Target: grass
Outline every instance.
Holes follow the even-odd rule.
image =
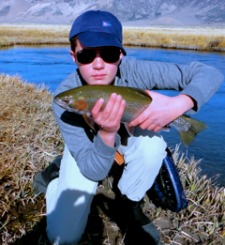
[[[32,228],[34,223],[40,219],[44,212],[44,203],[34,196],[31,185],[34,174],[42,169],[53,157],[57,155],[60,148],[60,139],[56,125],[52,118],[51,105],[51,96],[45,88],[37,88],[31,84],[22,83],[17,77],[0,76],[0,96],[2,101],[0,108],[0,150],[1,154],[0,169],[0,194],[1,198],[0,213],[1,220],[0,223],[0,236],[2,240],[0,244],[8,244]]]
[[[225,51],[225,29],[215,28],[177,28],[143,27],[124,27],[124,46],[137,46],[152,47],[178,49],[188,49],[204,51]],[[37,45],[46,44],[53,45],[68,44],[68,38],[69,26],[57,25],[0,25],[0,31],[1,35],[0,40],[0,47],[7,47],[15,45]]]
[[[202,51],[225,51],[225,30],[206,28],[207,29],[195,28],[134,28],[130,27],[124,29],[124,37],[126,45],[136,46],[151,47],[167,48],[176,49],[186,49]]]
[[[45,216],[45,203],[44,196],[35,196],[32,187],[33,176],[46,166],[56,156],[62,152],[63,146],[61,136],[53,117],[51,105],[52,95],[45,87],[37,87],[18,78],[0,74],[0,95],[1,99],[0,110],[0,198],[1,202],[0,209],[0,244],[4,245],[15,244],[26,244],[26,238],[32,244],[48,244],[44,236],[45,225],[42,221]],[[175,149],[174,158],[180,170],[180,174],[189,203],[188,208],[178,213],[174,213],[156,206],[146,196],[143,208],[158,227],[162,235],[163,244],[224,244],[225,240],[225,195],[224,188],[220,188],[214,185],[212,180],[201,174],[198,161],[193,158],[188,160],[179,150]],[[108,208],[113,201],[114,196],[109,184],[111,180],[107,178],[98,189],[98,193],[94,199],[93,206],[86,231],[80,245],[101,244],[111,245],[116,244],[125,245],[126,235],[120,229],[110,212],[110,208],[101,209],[103,202]],[[37,229],[38,224],[41,228]]]
[[[0,25],[0,34],[1,32],[0,41],[0,47],[7,47],[15,45],[45,45],[50,44],[48,45],[61,44],[68,44],[68,27],[64,26],[44,25],[9,25]]]

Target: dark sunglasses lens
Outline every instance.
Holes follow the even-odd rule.
[[[108,63],[114,63],[118,61],[120,56],[120,49],[116,47],[105,47],[107,48],[102,48],[101,51],[101,56],[104,61]]]
[[[116,47],[105,47],[100,49],[100,56],[105,62],[110,63],[114,63],[118,61],[120,56],[120,49]],[[92,63],[96,56],[96,50],[94,49],[84,49],[79,51],[78,51],[76,55],[77,57],[77,61],[82,64],[87,64]]]
[[[84,49],[82,50],[77,52],[77,59],[79,63],[84,64],[88,64],[92,62],[95,58],[96,57],[96,53],[95,50],[91,49]]]

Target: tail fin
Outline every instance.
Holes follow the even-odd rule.
[[[188,130],[184,131],[180,131],[180,137],[182,141],[185,145],[190,145],[194,140],[197,134],[201,132],[203,130],[207,128],[207,126],[206,124],[202,122],[187,116],[182,116],[183,118],[186,122],[190,123],[190,126]]]

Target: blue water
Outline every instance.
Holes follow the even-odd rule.
[[[60,46],[44,47],[16,47],[0,50],[0,73],[14,75],[18,75],[24,80],[38,84],[44,84],[48,87],[50,91],[54,91],[60,82],[74,70],[75,66],[69,54],[69,47]],[[211,177],[217,176],[217,183],[225,187],[225,148],[224,144],[225,138],[225,132],[224,128],[225,122],[225,82],[216,94],[210,99],[208,103],[204,105],[200,112],[193,117],[205,122],[208,126],[207,130],[199,134],[194,142],[187,148],[182,145],[180,147],[181,151],[189,157],[194,156],[195,159],[202,159],[200,165],[203,173]],[[199,61],[217,67],[225,76],[225,53],[219,53],[201,52],[159,49],[141,48],[127,48],[128,56],[132,56],[141,59],[163,61],[181,63],[185,64],[194,61]],[[170,147],[174,148],[176,144],[180,142],[177,132],[173,131],[170,133],[165,133],[164,135]]]

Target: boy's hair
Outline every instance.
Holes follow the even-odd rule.
[[[73,37],[70,41],[70,46],[72,51],[75,52],[75,50],[77,43],[77,37]]]

